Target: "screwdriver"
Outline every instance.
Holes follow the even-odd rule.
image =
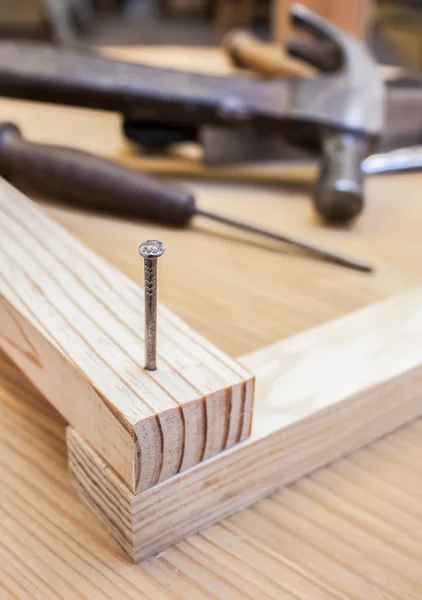
[[[28,187],[37,192],[85,209],[105,211],[118,215],[147,219],[176,226],[187,226],[194,216],[199,216],[258,235],[293,246],[325,260],[363,272],[372,272],[372,267],[368,264],[307,243],[286,235],[282,235],[271,231],[198,208],[192,195],[176,186],[159,181],[139,171],[110,160],[86,152],[64,147],[29,142],[23,138],[18,127],[11,123],[2,123],[0,127],[0,174],[18,186]]]

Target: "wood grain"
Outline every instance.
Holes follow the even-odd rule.
[[[184,600],[188,598],[228,600],[292,600],[389,600],[418,599],[422,593],[422,574],[419,567],[422,550],[422,472],[420,468],[422,424],[418,422],[333,465],[183,542],[158,557],[138,565],[131,564],[72,490],[66,468],[66,451],[63,419],[0,351],[0,558],[0,597],[5,599],[92,600]]]
[[[64,231],[14,188],[1,179],[0,187],[0,343],[3,348],[72,425],[76,427],[133,491],[146,489],[240,441],[249,435],[252,414],[253,382],[245,370],[192,330],[163,306],[159,308],[158,326],[159,344],[157,372],[143,370],[143,292],[122,274],[107,264]]]
[[[422,595],[422,472],[420,468],[422,426],[420,421],[324,469],[166,551],[162,556],[133,566],[71,488],[67,470],[63,419],[0,351],[0,598],[26,600],[140,600],[206,600],[263,600],[418,600]],[[48,214],[131,277],[139,281],[139,260],[133,251],[141,238],[158,237],[171,247],[161,271],[161,296],[165,303],[188,323],[234,357],[243,354],[419,284],[422,252],[420,187],[422,176],[418,174],[372,178],[367,182],[367,208],[362,218],[349,230],[325,229],[311,215],[308,188],[276,181],[264,184],[255,174],[250,183],[185,180],[197,195],[199,205],[312,239],[371,261],[378,267],[374,276],[364,277],[231,232],[197,222],[190,230],[178,231],[141,222],[119,220],[80,212],[39,198]],[[117,115],[0,100],[0,118],[17,122],[33,141],[67,144],[162,171],[171,169],[171,161],[128,153]],[[127,55],[175,65],[192,63],[204,69],[220,69],[221,55],[207,49],[127,48]],[[194,159],[181,161],[190,164],[199,176],[202,170]],[[215,293],[224,284],[225,294]]]
[[[234,600],[249,598],[260,600],[344,600],[417,599],[422,593],[422,576],[419,565],[422,549],[422,472],[418,465],[422,428],[419,422],[332,466],[322,470],[247,510],[184,541],[157,558],[135,565],[131,564],[72,490],[66,470],[66,452],[63,420],[4,355],[0,352],[0,515],[0,596],[5,599],[92,600],[184,600],[188,598]]]
[[[171,545],[275,492],[279,488],[379,438],[422,414],[422,287],[240,358],[241,362],[257,375],[257,393],[252,435],[250,439],[170,480],[141,494],[133,495],[77,433],[68,429],[69,466],[75,488],[133,560],[139,561],[165,550]]]

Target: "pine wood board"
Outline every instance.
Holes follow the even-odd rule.
[[[0,587],[4,598],[129,599],[217,598],[223,600],[250,598],[279,598],[368,600],[418,598],[422,595],[421,557],[422,481],[419,467],[421,431],[420,421],[335,464],[168,550],[164,555],[136,566],[131,564],[71,489],[66,466],[64,431],[65,423],[1,352],[0,355],[0,542],[1,560]],[[56,220],[135,280],[139,280],[139,260],[132,252],[141,237],[160,237],[171,250],[162,269],[161,292],[164,302],[183,319],[232,356],[238,356],[419,284],[422,244],[419,232],[422,215],[420,196],[421,174],[374,178],[368,182],[368,207],[362,219],[349,231],[322,229],[312,216],[307,189],[278,185],[189,182],[202,205],[314,240],[373,261],[379,267],[374,277],[364,277],[308,258],[234,234],[221,227],[197,223],[188,231],[174,231],[140,222],[121,221],[44,203],[43,208]],[[33,140],[68,144],[128,160],[127,149],[120,136],[119,119],[113,115],[0,100],[0,118],[16,121]],[[176,285],[189,269],[183,295]],[[225,295],[214,293],[224,283]],[[224,259],[224,277],[218,265]]]
[[[385,600],[418,599],[422,594],[420,563],[422,548],[422,472],[420,468],[422,425],[418,422],[395,433],[348,458],[334,464],[184,541],[157,557],[137,565],[132,564],[74,492],[67,471],[64,420],[0,351],[0,558],[0,597],[5,599],[92,600],[184,600],[188,598],[228,600],[292,600]]]
[[[273,493],[279,488],[373,441],[422,415],[422,286],[411,291],[255,352],[238,360],[258,376],[252,435],[248,440],[145,492],[134,495],[71,427],[68,434],[69,466],[75,488],[119,543],[135,562],[160,553],[183,539]]]
[[[199,335],[163,306],[158,307],[158,369],[152,373],[144,369],[143,290],[80,243],[48,217],[31,201],[4,180],[0,180],[0,345],[61,413],[87,440],[134,492],[144,490],[246,438],[250,433],[253,398],[253,378],[246,370]],[[138,270],[143,271],[142,258]]]

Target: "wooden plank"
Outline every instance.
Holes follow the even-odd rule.
[[[133,491],[145,489],[246,438],[250,431],[253,391],[253,380],[246,370],[196,333],[163,306],[159,307],[159,333],[158,370],[152,373],[143,370],[143,294],[140,288],[73,238],[13,187],[0,180],[0,345],[61,413],[85,438]],[[142,260],[138,267],[142,274]]]
[[[232,600],[251,597],[255,600],[334,600],[366,600],[422,598],[422,518],[421,421],[404,428],[344,460],[339,461],[166,551],[163,556],[133,566],[70,487],[65,460],[64,421],[0,350],[0,598],[43,599],[176,600],[182,598]],[[319,227],[310,215],[308,189],[295,190],[286,186],[240,185],[190,181],[201,206],[296,234],[372,261],[379,269],[369,278],[276,248],[260,247],[250,238],[230,236],[223,226],[198,225],[182,231],[138,221],[121,220],[44,203],[44,211],[134,280],[139,278],[139,258],[133,248],[152,233],[170,246],[161,270],[161,296],[173,311],[228,353],[237,356],[419,284],[422,247],[420,190],[422,175],[417,173],[398,176],[382,176],[368,181],[368,210],[349,231]],[[69,145],[127,160],[126,147],[122,146],[118,115],[2,99],[0,105],[1,120],[15,120],[32,140]],[[197,48],[180,50],[180,59],[202,61],[204,69],[214,64],[211,56],[205,60]],[[176,60],[173,48],[159,49],[163,60]],[[182,290],[179,284],[186,272],[188,260],[190,276]],[[215,267],[216,257],[224,263],[224,270]],[[212,293],[224,286],[224,296]]]
[[[75,488],[129,555],[137,562],[158,553],[188,536],[242,509],[307,474],[370,443],[422,414],[422,286],[403,294],[243,357],[240,361],[257,375],[257,394],[252,437],[245,442],[141,494],[133,495],[79,436],[70,429],[68,435],[69,465]]]
[[[420,568],[422,519],[422,471],[417,464],[421,456],[421,422],[405,428],[347,459],[339,461],[275,495],[179,544],[158,557],[137,566],[131,563],[72,490],[67,472],[63,420],[9,360],[0,351],[0,498],[1,516],[0,539],[0,598],[24,600],[104,600],[210,600],[210,589],[215,600],[273,600],[368,600],[420,598],[422,594],[422,573]]]

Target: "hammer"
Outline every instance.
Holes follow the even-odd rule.
[[[120,112],[140,140],[143,132],[156,128],[162,132],[178,129],[199,130],[205,126],[220,126],[233,128],[239,131],[254,130],[264,135],[269,131],[278,132],[288,141],[300,147],[316,149],[321,155],[321,172],[314,194],[315,207],[328,221],[347,221],[360,214],[364,201],[361,162],[371,151],[383,127],[384,88],[374,61],[364,46],[327,21],[300,5],[292,5],[291,16],[296,26],[314,34],[318,39],[328,40],[337,47],[342,59],[342,68],[334,73],[325,73],[315,78],[298,77],[284,80],[258,80],[249,78],[210,76],[111,60],[91,53],[49,46],[4,42],[0,43],[0,93],[5,96],[80,106]]]

